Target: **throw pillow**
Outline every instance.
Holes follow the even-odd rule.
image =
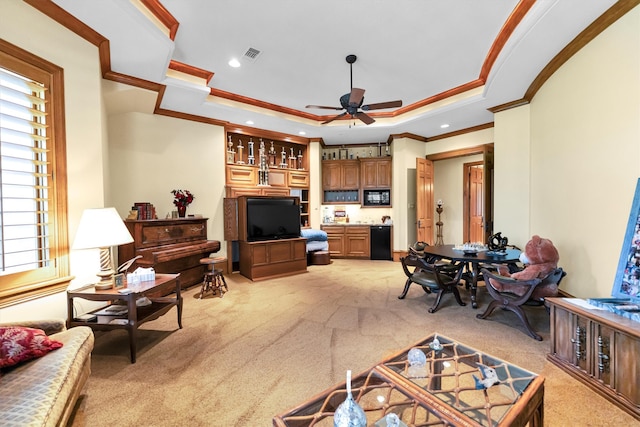
[[[0,327],[0,368],[4,368],[45,355],[49,352],[63,346],[63,343],[51,339],[45,334],[43,330],[25,327],[13,326],[7,327]]]

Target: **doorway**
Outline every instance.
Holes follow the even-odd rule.
[[[463,237],[462,242],[472,241],[486,243],[493,230],[493,188],[494,148],[493,144],[485,144],[483,145],[445,152],[427,155],[426,159],[433,162],[482,154],[482,159],[473,159],[467,163],[463,163],[463,172],[465,176],[460,187],[451,197],[461,201],[462,205],[458,211],[460,218],[449,218],[449,223],[456,227],[457,240]],[[435,179],[430,190],[431,198],[423,198],[425,202],[431,202],[431,206],[425,203],[426,210],[433,210],[433,197],[434,187],[438,187],[438,183]],[[471,179],[469,174],[473,171],[475,175],[473,187],[474,202],[473,219],[471,213]],[[433,215],[431,221],[431,230],[435,229]],[[471,231],[473,223],[473,236]]]

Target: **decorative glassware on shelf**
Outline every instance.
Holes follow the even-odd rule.
[[[366,416],[363,410],[353,398],[351,390],[351,370],[347,371],[346,383],[347,397],[344,402],[339,405],[334,414],[334,427],[367,427],[367,421]]]

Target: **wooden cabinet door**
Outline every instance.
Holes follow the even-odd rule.
[[[272,188],[266,187],[261,190],[261,195],[270,196],[289,196],[291,191],[287,188]]]
[[[331,256],[343,256],[345,252],[344,249],[344,235],[328,234],[328,241],[329,251]]]
[[[322,170],[323,190],[337,190],[341,189],[341,170],[340,163],[331,161],[333,162],[323,162]]]
[[[360,179],[360,172],[359,165],[358,161],[343,161],[342,168],[342,189],[359,189]]]
[[[370,251],[369,236],[365,235],[346,235],[346,251],[345,255],[350,257],[369,258],[370,256]]]
[[[372,160],[361,160],[360,166],[361,170],[361,182],[362,188],[371,188],[373,189],[378,188],[377,185],[378,181],[377,174],[377,162]]]
[[[610,364],[611,375],[613,380],[612,385],[617,393],[619,393],[628,399],[636,407],[640,407],[640,388],[638,385],[640,382],[640,360],[638,356],[640,353],[640,340],[624,333],[615,332],[615,342],[611,345]]]
[[[390,158],[386,158],[377,162],[377,182],[378,188],[391,188],[392,182],[392,162]]]

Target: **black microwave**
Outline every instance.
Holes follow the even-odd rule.
[[[383,189],[381,190],[363,190],[363,206],[391,206],[390,197],[390,189]]]

